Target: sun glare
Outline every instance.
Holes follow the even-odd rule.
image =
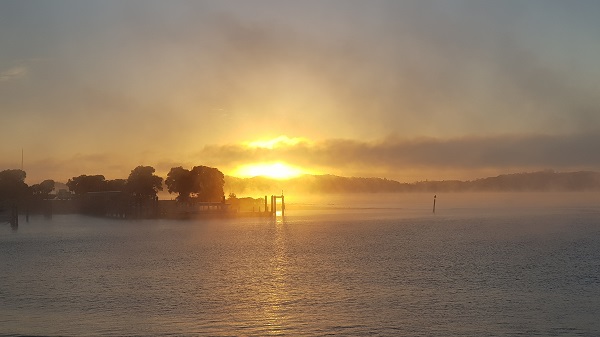
[[[242,177],[250,177],[261,176],[269,178],[278,179],[288,179],[296,177],[308,173],[300,168],[292,166],[279,162],[275,163],[269,163],[249,164],[241,166],[237,169],[234,175]]]
[[[261,176],[270,178],[283,180],[293,178],[305,174],[313,174],[313,172],[296,166],[293,166],[279,161],[277,162],[261,162],[243,165],[234,170],[233,175],[240,177],[252,177]],[[243,143],[248,148],[271,150],[278,148],[282,148],[299,144],[310,143],[307,139],[298,137],[289,138],[288,136],[282,135],[276,138],[259,140]]]

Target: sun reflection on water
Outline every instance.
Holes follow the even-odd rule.
[[[277,216],[274,223],[273,252],[270,263],[270,280],[267,284],[271,287],[266,296],[264,310],[265,327],[267,334],[272,335],[283,334],[288,318],[286,311],[286,304],[289,300],[290,296],[288,290],[287,269],[288,261],[284,234],[284,224],[283,217],[277,212]]]

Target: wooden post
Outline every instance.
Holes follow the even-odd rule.
[[[274,216],[276,213],[276,211],[274,205],[275,207],[274,199],[275,201],[273,194],[271,197],[271,212]]]
[[[433,204],[433,212],[435,215],[436,203],[436,195],[434,195]]]
[[[267,203],[267,197],[265,194],[264,201],[264,208],[265,212],[268,212]]]
[[[282,194],[281,198],[282,202],[282,217],[284,216],[285,208],[284,196]]]

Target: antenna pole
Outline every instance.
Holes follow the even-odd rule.
[[[23,163],[24,163],[23,157],[24,159],[24,151],[22,147],[22,158],[21,165],[21,169],[22,171],[24,167]]]

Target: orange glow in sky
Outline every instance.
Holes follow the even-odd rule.
[[[246,143],[248,147],[272,149],[279,146],[284,145],[295,145],[301,142],[308,141],[305,139],[296,137],[294,138],[290,138],[284,135],[271,139],[265,140],[259,140]]]
[[[152,165],[163,179],[172,167],[211,166],[231,175],[261,175],[285,179],[305,172],[353,177],[380,177],[406,182],[425,180],[469,180],[494,175],[551,169],[562,171],[599,171],[600,118],[598,97],[600,41],[600,1],[477,1],[477,6],[461,0],[431,1],[78,1],[76,7],[67,1],[0,1],[0,114],[3,127],[0,137],[0,170],[24,167],[29,185],[51,179],[62,182],[80,175],[104,175],[106,179],[124,179],[136,165]]]
[[[260,176],[275,179],[283,180],[293,178],[305,174],[315,174],[313,171],[280,161],[259,161],[257,162],[244,164],[236,168],[231,174],[239,177],[253,177]],[[308,143],[308,139],[296,137],[292,138],[282,135],[275,138],[252,141],[242,143],[249,148],[257,148],[271,150],[278,148],[282,148],[296,145],[300,143]]]
[[[288,179],[309,173],[301,168],[292,166],[281,162],[277,162],[273,163],[260,163],[241,165],[234,173],[234,175],[240,177],[250,177],[261,176],[276,179]]]

